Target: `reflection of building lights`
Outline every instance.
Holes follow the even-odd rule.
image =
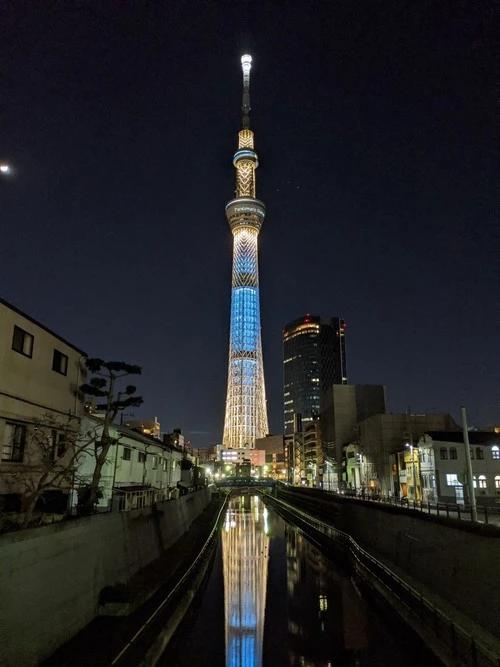
[[[326,611],[328,608],[328,600],[326,595],[319,595],[319,607],[321,611]]]
[[[222,544],[224,579],[226,662],[227,667],[262,667],[262,656],[267,577],[269,539],[264,533],[259,518],[266,510],[258,511],[262,505],[258,497],[242,496],[232,500],[225,519],[226,530],[222,535]],[[243,509],[246,500],[250,500],[250,511]]]

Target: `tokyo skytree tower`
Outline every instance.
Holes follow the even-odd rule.
[[[256,438],[264,437],[268,432],[261,338],[258,266],[258,237],[266,212],[265,204],[256,198],[255,171],[258,165],[258,158],[254,150],[254,135],[249,126],[250,98],[249,89],[250,83],[251,55],[244,55],[241,59],[243,73],[242,128],[238,135],[238,148],[233,158],[233,164],[236,170],[236,197],[226,204],[226,216],[234,237],[228,381],[223,445],[228,448],[254,448]]]

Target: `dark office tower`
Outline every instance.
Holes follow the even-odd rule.
[[[345,323],[343,319],[314,316],[308,314],[286,325],[283,334],[284,372],[284,434],[294,433],[294,415],[299,413],[305,426],[315,415],[319,415],[322,407],[322,400],[333,384],[347,384],[345,345]]]

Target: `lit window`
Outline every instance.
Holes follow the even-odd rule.
[[[484,451],[482,447],[476,447],[476,459],[479,460],[483,460],[484,458]]]
[[[473,476],[473,488],[477,488],[477,480],[476,476]]]
[[[486,476],[482,475],[480,475],[479,478],[479,488],[486,489],[487,487],[487,483]]]
[[[446,447],[442,447],[441,449],[440,447],[440,458],[441,460],[445,460],[448,459],[448,451]]]
[[[496,445],[492,447],[492,458],[495,460],[500,460],[500,448]]]
[[[453,460],[456,460],[457,458],[457,450],[455,447],[451,447],[449,451],[449,458]]]
[[[457,474],[446,474],[446,482],[447,486],[461,486],[461,485],[458,479]]]
[[[495,476],[495,487],[496,489],[500,489],[500,475],[496,475],[498,476]]]
[[[33,350],[34,336],[30,334],[19,327],[14,325],[13,337],[12,342],[12,349],[28,357],[32,357]]]

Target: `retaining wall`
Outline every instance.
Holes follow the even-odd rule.
[[[374,503],[366,503],[344,500],[337,502],[330,498],[330,502],[337,510],[333,523],[336,527],[352,536],[358,543],[383,557],[405,571],[494,635],[500,638],[500,529],[497,537],[478,534],[450,525],[445,521],[428,521],[411,512],[378,506]],[[294,496],[300,504],[301,491],[293,492],[280,492],[288,503]],[[323,514],[322,508],[318,503],[318,517]],[[307,496],[308,501],[312,500],[312,496]]]
[[[126,583],[135,573],[155,560],[182,535],[210,501],[210,490],[204,489],[192,494],[158,504],[157,508],[148,507],[128,512],[112,512],[0,536],[0,664],[9,667],[36,665],[83,628],[97,615],[99,593],[105,586]]]

